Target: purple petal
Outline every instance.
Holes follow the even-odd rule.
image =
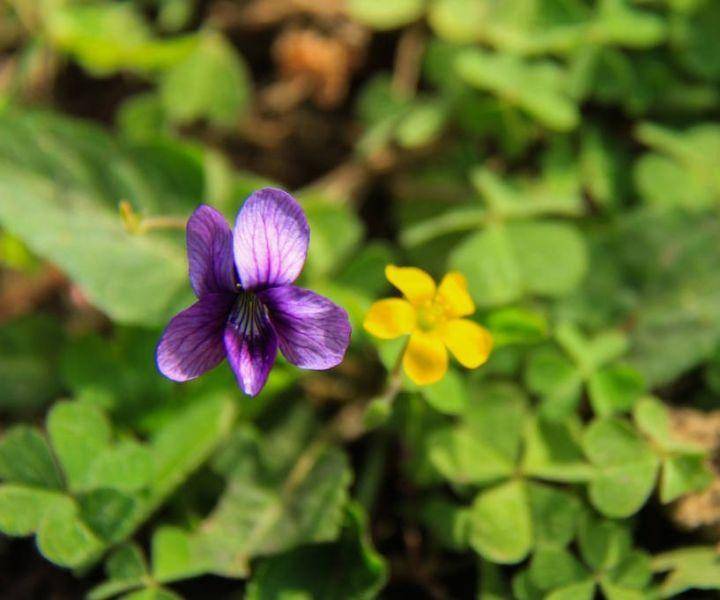
[[[157,365],[162,374],[175,381],[185,381],[195,378],[218,365],[223,359],[226,353],[223,341],[223,335],[228,315],[234,301],[234,295],[211,293],[205,295],[192,306],[176,315],[170,322],[162,335],[156,350]]]
[[[253,290],[292,283],[299,275],[305,262],[309,240],[309,228],[304,212],[298,203],[287,193],[281,190],[272,188],[264,188],[253,193],[245,202],[238,214],[233,235],[235,262],[242,286],[248,290]]]
[[[277,354],[277,338],[260,302],[249,294],[241,297],[232,312],[224,333],[224,340],[228,361],[235,374],[239,386],[247,395],[256,396],[264,386]]]
[[[232,233],[228,224],[222,215],[215,209],[207,205],[200,205],[194,212],[188,222],[186,230],[187,247],[190,281],[195,294],[200,297],[208,293],[214,293],[235,290],[236,278],[233,260],[232,245]]]
[[[288,361],[300,367],[308,369],[326,369],[336,366],[342,361],[350,341],[351,328],[346,311],[328,299],[308,290],[293,286],[281,286],[262,291],[258,295],[267,307],[270,318],[278,337],[280,349]]]

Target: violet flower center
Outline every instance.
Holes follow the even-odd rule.
[[[240,288],[238,292],[237,298],[230,311],[228,319],[228,324],[232,325],[241,335],[252,337],[257,337],[266,329],[268,320],[266,307],[264,305],[254,293]]]

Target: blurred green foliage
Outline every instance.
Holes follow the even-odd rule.
[[[668,598],[692,589],[720,590],[720,559],[710,545],[681,548],[663,506],[706,489],[716,478],[706,448],[678,437],[673,420],[676,405],[718,410],[720,374],[720,2],[710,0],[347,0],[332,18],[389,44],[398,51],[393,73],[371,61],[355,75],[348,99],[333,112],[351,145],[345,164],[360,170],[367,185],[340,187],[306,174],[297,193],[312,226],[311,248],[301,282],[345,306],[353,323],[353,341],[345,366],[336,374],[306,375],[282,363],[259,398],[242,398],[226,366],[181,387],[157,374],[152,355],[161,326],[191,299],[181,225],[199,202],[212,203],[231,220],[249,192],[273,180],[240,151],[267,95],[269,41],[248,42],[222,19],[222,3],[187,0],[11,0],[0,5],[0,154],[0,275],[34,278],[44,260],[60,267],[80,301],[57,299],[0,325],[0,531],[11,537],[33,536],[43,557],[84,577],[103,561],[107,578],[88,592],[90,598],[174,599],[184,580],[212,575],[244,581],[248,599],[370,599],[401,590],[404,578],[454,597],[572,600]],[[382,271],[391,262],[421,267],[436,276],[455,268],[465,275],[481,321],[493,334],[496,348],[488,364],[474,372],[452,368],[441,382],[425,387],[386,378],[402,346],[370,339],[361,324],[372,301],[390,292]],[[39,73],[48,66],[101,88],[118,80],[125,91],[112,107],[92,105],[103,125],[68,115],[73,103],[37,93]],[[348,403],[364,440],[329,438],[328,398]],[[403,82],[402,46],[419,42],[416,83]],[[105,315],[88,327],[74,321],[87,303]],[[134,223],[169,222],[172,227],[136,228],[117,209],[126,200]],[[461,583],[443,574],[462,556]],[[405,548],[421,532],[422,560]],[[306,24],[323,11],[296,8]],[[664,531],[650,548],[646,527]]]

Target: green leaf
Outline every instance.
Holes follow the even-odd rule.
[[[527,555],[532,545],[532,521],[526,486],[522,481],[515,480],[504,483],[479,494],[472,505],[471,518],[470,545],[481,555],[491,561],[504,564],[521,562]]]
[[[625,588],[640,589],[644,588],[651,583],[652,577],[651,557],[643,551],[637,550],[633,550],[609,573],[608,577],[616,584]]]
[[[546,596],[545,600],[593,600],[595,589],[595,584],[594,580],[590,579],[582,582],[575,583],[556,589]]]
[[[717,204],[720,197],[720,180],[711,157],[720,152],[720,127],[711,123],[699,124],[682,131],[677,131],[649,123],[642,123],[637,127],[636,136],[644,143],[652,148],[655,152],[643,156],[636,165],[635,179],[641,194],[648,203],[669,207],[681,207],[695,210],[708,208]]]
[[[548,546],[565,547],[574,537],[582,511],[582,506],[578,498],[573,494],[554,487],[537,483],[528,483],[529,499],[533,522],[533,535],[535,544],[539,546]],[[561,584],[555,584],[547,587],[554,587]]]
[[[525,433],[525,447],[522,465],[522,471],[529,475],[543,479],[568,482],[579,482],[588,480],[594,475],[594,470],[584,457],[580,444],[579,435],[568,422],[550,421],[540,418],[535,418],[529,424]]]
[[[698,546],[683,548],[660,554],[654,557],[652,563],[653,570],[657,572],[669,572],[660,586],[660,591],[663,598],[670,598],[689,590],[695,589],[708,590],[720,590],[720,557],[713,546]]]
[[[179,36],[172,38],[153,38],[149,29],[132,4],[122,3],[107,4],[96,2],[83,5],[58,5],[48,11],[45,25],[49,40],[61,50],[70,54],[92,73],[98,76],[106,75],[122,69],[129,69],[144,73],[151,72],[173,65],[191,51],[196,42],[194,36]]]
[[[593,421],[584,433],[583,446],[587,456],[597,468],[597,472],[589,486],[590,498],[594,506],[604,514],[611,517],[626,517],[638,511],[647,500],[654,487],[659,465],[657,457],[632,428],[626,422],[613,418],[604,418]]]
[[[593,374],[588,381],[588,390],[594,413],[600,416],[607,416],[617,412],[623,412],[631,410],[645,390],[645,382],[641,375],[632,367],[625,365],[614,365],[603,369]]]
[[[91,405],[74,402],[60,402],[53,407],[47,417],[47,425],[48,435],[64,472],[67,484],[70,490],[77,491],[87,487],[90,467],[99,454],[108,449],[112,432],[108,421],[101,411]]]
[[[238,122],[250,100],[250,77],[243,61],[234,48],[219,32],[206,32],[200,36],[199,42],[185,58],[163,73],[159,92],[163,107],[171,120],[179,124],[189,123],[201,119],[206,119],[211,123],[218,126],[231,127]]]
[[[534,553],[530,563],[529,572],[533,583],[542,590],[552,590],[588,579],[588,572],[568,550],[554,547],[541,547]]]
[[[430,144],[440,135],[447,120],[447,107],[441,102],[430,100],[416,101],[398,123],[395,133],[396,140],[401,147],[411,149],[418,148]]]
[[[180,145],[127,146],[113,141],[103,131],[79,122],[45,114],[4,111],[0,115],[0,193],[6,200],[0,204],[0,224],[22,239],[38,254],[53,261],[69,275],[91,301],[117,321],[158,325],[166,319],[188,293],[186,263],[181,246],[167,236],[157,233],[134,235],[125,231],[117,211],[118,201],[125,199],[151,213],[188,214],[202,196],[203,173],[199,155]]]
[[[498,381],[474,387],[474,393],[463,415],[463,423],[474,433],[475,437],[494,449],[509,461],[515,464],[519,459],[522,436],[527,420],[527,399],[521,388],[512,383]]]
[[[494,94],[510,105],[518,107],[550,129],[557,131],[568,131],[573,129],[579,124],[579,113],[577,107],[564,90],[564,73],[552,62],[529,62],[509,54],[493,54],[476,49],[464,50],[456,59],[456,70],[461,78],[474,87]]]
[[[548,327],[546,319],[542,314],[529,310],[517,307],[506,307],[492,311],[488,316],[486,322],[488,328],[492,334],[494,343],[496,347],[513,344],[531,344],[541,342],[547,335]]]
[[[585,519],[580,523],[578,541],[581,554],[585,563],[595,571],[613,569],[626,558],[630,549],[631,540],[629,531],[617,522],[606,520],[600,520],[586,515]]]
[[[392,2],[387,2],[383,0],[349,0],[348,7],[351,16],[359,22],[379,30],[394,29],[403,26],[416,20],[421,17],[425,9],[425,0],[396,0]]]
[[[48,511],[43,514],[37,533],[37,546],[41,553],[49,560],[61,566],[76,568],[88,563],[103,549],[103,543],[98,537],[80,518],[77,507],[71,499],[65,498],[63,502],[53,502]]]
[[[638,402],[633,411],[633,418],[638,428],[656,444],[666,452],[681,451],[690,451],[701,452],[701,448],[693,446],[676,438],[672,432],[670,415],[665,405],[659,400],[653,397],[645,397]]]
[[[428,442],[430,449],[429,456],[432,463],[443,476],[454,483],[463,485],[470,484],[486,484],[512,475],[514,468],[514,464],[504,456],[477,436],[476,432],[466,427],[443,429],[432,434]]]
[[[145,559],[139,547],[131,543],[127,543],[119,546],[108,558],[105,564],[105,569],[107,581],[93,588],[88,594],[88,600],[103,600],[124,592],[143,586],[149,574]]]
[[[552,347],[544,347],[532,353],[525,372],[525,381],[528,389],[544,397],[540,412],[547,418],[558,420],[564,419],[574,411],[580,399],[583,381],[582,373],[564,356]]]
[[[707,466],[705,456],[688,454],[667,458],[663,463],[662,473],[660,483],[660,499],[662,503],[669,503],[684,495],[689,493],[703,491],[713,482],[714,476]]]
[[[92,460],[87,477],[87,485],[94,488],[105,487],[132,492],[143,488],[151,482],[154,474],[154,458],[151,451],[145,446],[133,441],[128,440],[101,452]]]
[[[228,483],[225,491],[214,509],[195,531],[189,532],[173,529],[156,534],[153,544],[153,574],[161,581],[169,581],[208,572],[237,577],[247,575],[249,559],[290,550],[302,544],[333,541],[339,533],[351,475],[345,456],[339,449],[319,442],[302,449],[307,438],[308,418],[300,408],[290,413],[274,432],[267,432],[261,441],[249,426],[237,433],[222,462],[227,471]]]
[[[467,276],[471,295],[480,306],[492,306],[507,303],[520,298],[526,293],[552,297],[564,295],[576,287],[585,274],[587,263],[584,241],[578,232],[569,224],[546,221],[526,222],[511,222],[506,225],[492,224],[482,231],[466,238],[452,253],[449,260],[451,267],[459,270]]]
[[[62,477],[57,468],[49,447],[45,438],[37,429],[22,425],[16,425],[5,432],[0,442],[0,476],[4,481],[52,489],[62,488]]]
[[[466,408],[470,401],[465,380],[456,369],[449,369],[444,377],[436,383],[429,385],[423,386],[420,390],[422,394],[429,404],[436,410],[444,414],[455,415],[461,414]]]
[[[376,598],[387,580],[388,568],[382,556],[372,547],[367,530],[366,517],[357,505],[349,505],[341,535],[337,542],[299,548],[278,556],[260,561],[247,588],[246,600],[278,600],[290,597],[300,599],[332,598],[341,588],[343,597],[349,600],[369,600]],[[321,573],[332,574],[332,577],[317,577]]]
[[[62,493],[13,484],[1,484],[0,489],[0,531],[9,536],[28,536],[37,530],[44,515],[57,504],[68,500]]]

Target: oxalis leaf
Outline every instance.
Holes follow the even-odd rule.
[[[586,454],[597,470],[589,485],[590,500],[597,509],[609,517],[627,517],[638,511],[646,501],[654,487],[659,465],[659,460],[646,443],[628,423],[616,418],[600,418],[592,422],[586,430],[583,441],[583,446]]]
[[[555,64],[548,62],[527,62],[520,58],[509,54],[491,54],[477,49],[465,50],[458,56],[455,64],[458,75],[470,85],[497,95],[510,105],[518,107],[550,129],[557,131],[568,131],[573,129],[579,124],[579,113],[576,105],[565,92],[564,73]]]
[[[0,224],[25,241],[32,250],[60,266],[96,305],[117,321],[159,325],[189,297],[184,251],[178,237],[154,233],[134,235],[125,230],[117,212],[118,201],[127,200],[144,213],[188,215],[202,197],[204,182],[202,154],[181,145],[160,144],[132,146],[113,141],[101,130],[79,122],[39,113],[4,111],[0,113]]]
[[[230,577],[244,577],[248,575],[249,562],[252,558],[285,552],[303,544],[333,541],[337,537],[341,528],[351,475],[347,460],[340,450],[318,438],[302,449],[308,438],[292,431],[299,417],[297,411],[285,420],[275,433],[266,433],[262,439],[251,426],[240,429],[235,436],[225,459],[229,465],[227,486],[215,509],[193,532],[173,527],[160,528],[153,538],[153,574],[161,583],[205,573],[214,573]]]
[[[467,275],[470,293],[480,306],[495,306],[517,300],[525,295],[558,296],[566,294],[578,285],[585,274],[587,263],[585,243],[579,232],[570,224],[548,221],[520,221],[504,224],[492,224],[481,231],[467,237],[451,253],[449,260],[450,266]]]
[[[60,402],[51,410],[47,422],[51,448],[39,431],[22,426],[9,431],[0,441],[0,531],[8,535],[25,536],[36,532],[39,550],[50,560],[60,566],[77,567],[90,565],[112,544],[126,538],[204,461],[227,432],[234,417],[234,407],[221,395],[200,400],[168,422],[147,445],[126,439],[120,442],[114,442],[112,429],[104,414],[93,406],[79,402]]]
[[[351,505],[347,508],[341,537],[335,542],[302,547],[277,556],[261,560],[248,586],[246,600],[279,600],[290,595],[300,595],[307,598],[334,598],[341,589],[343,598],[349,600],[370,600],[375,598],[387,579],[387,566],[382,556],[377,553],[369,541],[366,517],[359,506]],[[329,577],[318,577],[319,573],[333,574]]]

